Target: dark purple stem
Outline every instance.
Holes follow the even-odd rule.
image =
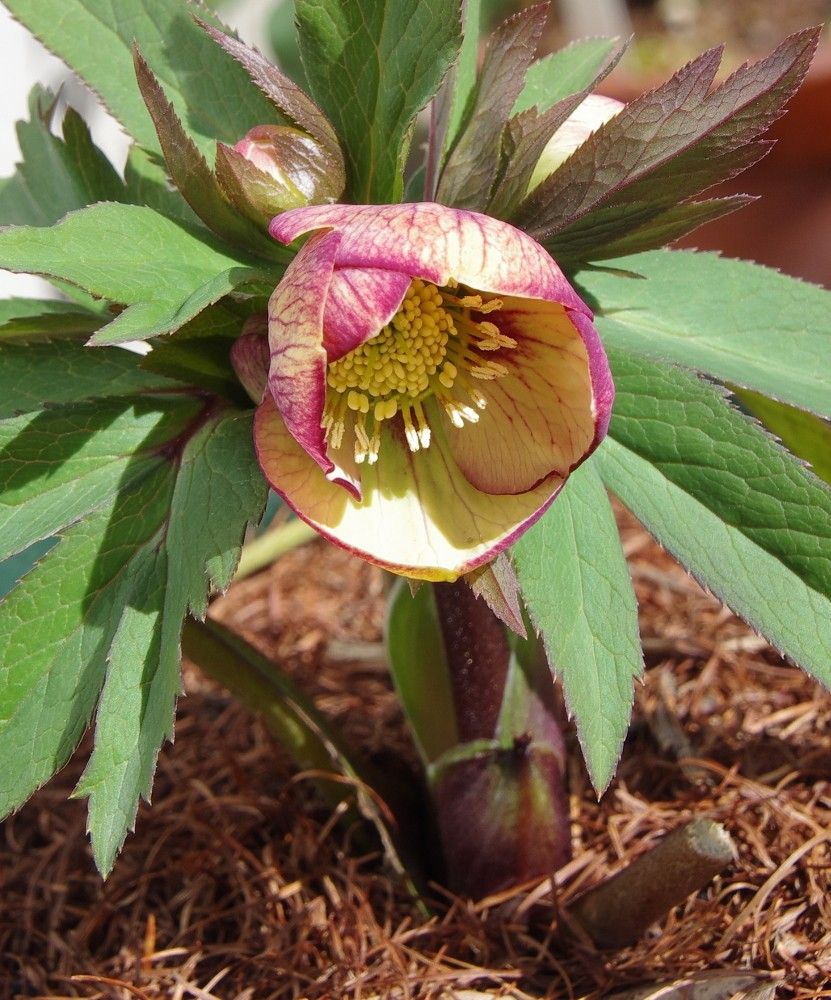
[[[567,796],[564,783],[565,747],[557,716],[552,676],[546,664],[512,657],[504,626],[465,582],[434,585],[436,607],[444,641],[460,743],[435,764],[431,785],[449,886],[457,892],[477,899],[524,881],[550,874],[569,860],[571,852]]]

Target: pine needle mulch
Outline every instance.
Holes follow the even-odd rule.
[[[600,804],[595,800],[574,745],[570,780],[575,858],[558,876],[474,905],[437,890],[427,915],[385,871],[378,854],[362,854],[353,833],[316,800],[309,777],[295,774],[262,725],[192,669],[186,669],[187,697],[180,701],[175,744],[161,753],[153,795],[106,884],[95,874],[86,841],[84,803],[66,800],[82,769],[88,746],[18,814],[0,827],[0,997],[187,998],[231,1000],[466,997],[472,989],[503,997],[598,997],[634,984],[673,980],[702,970],[755,969],[773,974],[781,998],[831,996],[831,696],[788,665],[681,571],[630,519],[623,517],[623,534],[639,595],[647,668],[618,776]],[[397,763],[404,780],[414,755],[386,674],[380,638],[384,599],[381,573],[320,542],[286,556],[275,568],[234,586],[212,611],[280,662],[314,697],[317,705],[375,760]],[[702,813],[721,821],[738,844],[738,862],[630,949],[601,954],[557,931],[557,909],[655,843],[665,832]]]

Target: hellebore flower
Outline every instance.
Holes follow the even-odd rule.
[[[589,94],[556,131],[546,145],[534,170],[528,188],[529,192],[538,186],[542,181],[556,170],[590,135],[622,110],[624,104],[616,99],[596,94]]]
[[[515,227],[482,215],[429,203],[371,206],[317,206],[288,211],[273,220],[269,232],[284,244],[311,233],[270,299],[268,325],[269,365],[267,386],[254,423],[258,460],[270,484],[303,519],[332,541],[400,574],[431,580],[450,580],[492,559],[541,516],[559,492],[570,471],[590,454],[606,433],[614,394],[607,361],[588,310],[543,248]]]

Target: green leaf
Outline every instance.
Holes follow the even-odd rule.
[[[825,416],[831,416],[831,292],[757,265],[724,259],[713,254],[684,251],[656,251],[614,261],[616,265],[646,277],[646,281],[634,281],[601,271],[581,271],[579,285],[599,307],[597,326],[607,345],[688,366]]]
[[[562,679],[567,705],[577,724],[578,734],[593,784],[599,793],[603,793],[614,772],[628,727],[634,697],[633,682],[642,672],[636,601],[618,535],[615,518],[592,459],[570,475],[563,490],[547,514],[518,541],[512,552],[528,612],[543,640],[550,665]]]
[[[66,280],[95,295],[130,307],[94,336],[94,343],[103,344],[152,337],[175,330],[203,309],[243,283],[265,277],[262,273],[201,238],[199,234],[143,206],[100,204],[72,213],[52,228],[15,227],[0,232],[0,266],[15,271],[34,272]]]
[[[432,586],[422,586],[413,594],[404,582],[400,580],[390,601],[385,631],[385,639],[392,678],[408,720],[415,742],[425,763],[430,763],[459,742],[453,696]]]
[[[125,398],[95,400],[27,414],[0,422],[0,558],[13,554],[77,521],[129,484],[142,478],[157,464],[159,448],[185,429],[199,410],[195,401],[185,398]]]
[[[0,754],[6,765],[0,771],[0,816],[18,806],[65,763],[89,722],[106,672],[108,655],[126,607],[133,599],[141,556],[151,550],[163,522],[173,476],[165,463],[156,460],[145,479],[125,496],[112,496],[99,509],[70,530],[14,591],[0,605]],[[136,682],[140,679],[140,665],[136,663]]]
[[[56,300],[44,300],[17,298],[0,300],[0,341],[5,342],[18,340],[30,343],[64,337],[69,338],[85,339],[107,321],[99,314]]]
[[[179,646],[182,621],[187,611],[203,614],[210,588],[226,588],[236,565],[245,524],[259,520],[267,493],[253,454],[251,416],[193,400],[150,397],[146,404],[157,441],[147,455],[147,436],[127,459],[129,472],[99,491],[95,504],[87,503],[88,516],[64,532],[62,540],[0,606],[0,646],[7,675],[0,704],[0,756],[16,762],[0,782],[0,813],[16,807],[63,763],[79,739],[104,683],[97,714],[95,749],[76,793],[90,796],[90,828],[97,865],[106,874],[135,816],[140,795],[148,796],[159,747],[172,730],[174,700],[179,688]],[[81,455],[108,451],[99,440],[114,437],[113,403],[98,402],[86,412],[108,414],[111,423],[88,424],[85,441],[56,432],[48,453],[74,451],[67,463],[78,468]],[[76,487],[56,455],[50,485],[55,498],[79,508]],[[77,406],[53,411],[68,426],[79,423]],[[119,404],[137,420],[138,402],[127,399]],[[123,439],[131,424],[126,420],[120,429]],[[63,489],[52,485],[55,475],[61,477]],[[183,406],[189,418],[182,427]]]
[[[302,56],[312,94],[334,125],[346,157],[349,201],[382,203],[399,201],[403,190],[402,174],[413,120],[437,90],[461,43],[457,5],[446,0],[354,0],[346,5],[340,0],[296,0],[295,6]]]
[[[677,72],[666,84],[637,98],[588,138],[559,169],[537,187],[518,210],[516,221],[539,241],[588,239],[599,226],[603,234],[580,258],[588,261],[604,253],[604,242],[627,235],[635,219],[642,225],[647,205],[657,215],[747,168],[765,153],[770,145],[758,139],[779,115],[807,72],[821,28],[794,33],[764,60],[741,67],[719,87],[711,88],[721,57],[721,49],[712,49]]]
[[[6,6],[34,35],[63,60],[96,92],[110,111],[140,144],[151,150],[159,150],[154,128],[134,82],[132,47],[135,42],[172,99],[176,112],[184,118],[202,153],[211,159],[216,139],[234,144],[253,126],[275,121],[276,114],[272,106],[250,81],[242,67],[216,45],[195,23],[188,5],[178,0],[133,0],[127,5],[106,0],[62,0],[58,11],[53,0],[8,0]],[[206,17],[206,9],[199,7],[199,13]]]
[[[734,393],[743,406],[769,430],[776,435],[791,452],[809,463],[814,473],[827,483],[831,484],[831,423],[827,420],[749,390],[733,389]]]
[[[210,586],[222,590],[228,586],[239,558],[241,540],[246,524],[258,520],[266,503],[266,486],[254,465],[250,414],[224,416],[208,421],[190,440],[181,455],[167,517],[164,548],[143,554],[143,566],[136,568],[134,594],[110,653],[110,665],[97,716],[95,748],[75,795],[89,796],[89,827],[97,864],[103,872],[109,871],[128,831],[133,827],[140,797],[149,798],[157,756],[162,742],[172,735],[175,702],[180,686],[179,668],[181,624],[188,611],[204,616]]]
[[[517,114],[535,106],[539,112],[544,112],[563,99],[592,85],[618,46],[618,38],[589,38],[572,42],[567,46],[536,61],[529,67],[524,85],[513,107],[513,114]]]
[[[0,339],[0,421],[8,417],[40,410],[59,404],[72,403],[90,399],[102,399],[181,388],[164,377],[152,378],[139,367],[140,359],[134,353],[114,348],[89,349],[72,341],[59,341],[37,347],[27,344],[3,343]]]
[[[68,107],[63,122],[63,140],[52,134],[51,129],[56,99],[52,93],[37,85],[29,96],[30,122],[18,122],[16,130],[23,158],[14,175],[0,187],[0,225],[51,225],[71,211],[101,200],[120,201],[127,200],[124,184],[107,158],[93,143],[87,125],[74,109]]]
[[[689,569],[697,579],[780,650],[827,685],[831,684],[831,490],[753,422],[731,407],[720,390],[678,369],[616,351],[610,353],[617,391],[611,436],[597,452],[597,461],[605,483],[673,555]]]
[[[446,158],[437,189],[437,199],[445,204],[463,208],[483,210],[487,205],[499,168],[502,135],[536,50],[548,13],[548,4],[538,4],[508,18],[491,37],[458,138]]]

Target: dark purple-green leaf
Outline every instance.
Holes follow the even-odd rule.
[[[281,251],[268,236],[264,228],[258,227],[231,204],[214,174],[185,130],[157,79],[139,52],[135,49],[134,56],[137,80],[143,97],[153,120],[171,177],[179,190],[194,211],[209,228],[232,244],[252,253],[279,259]]]
[[[646,221],[648,205],[653,205],[653,217],[747,168],[765,153],[769,145],[758,139],[779,115],[806,73],[821,29],[812,28],[793,34],[765,59],[739,69],[720,86],[710,89],[721,58],[721,49],[710,50],[680,70],[667,83],[631,102],[624,110],[595,133],[521,205],[514,220],[541,241],[582,240],[581,260],[603,256],[606,246]],[[586,238],[600,220],[603,237]]]
[[[549,3],[542,3],[514,15],[497,28],[490,41],[467,114],[458,139],[448,155],[438,184],[437,201],[453,206],[481,210],[487,206],[498,173],[503,132],[517,98],[523,86],[528,68],[535,54],[549,10]]]

